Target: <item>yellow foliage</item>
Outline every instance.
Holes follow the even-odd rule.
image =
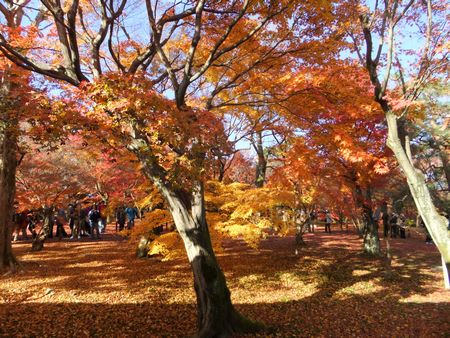
[[[156,239],[150,243],[149,247],[148,256],[153,256],[158,255],[163,256],[162,260],[164,261],[173,259],[181,257],[185,255],[185,251],[183,243],[180,236],[177,232],[169,232],[171,233],[164,234],[160,236]]]
[[[247,191],[251,189],[251,186],[246,184],[240,183],[234,183],[227,185],[217,181],[208,181],[206,185],[206,190],[205,199],[207,210],[216,211],[220,209],[224,212],[231,212],[237,207],[236,203],[245,193]]]
[[[145,214],[145,218],[140,221],[136,222],[135,226],[130,233],[132,238],[135,239],[143,235],[151,234],[153,229],[159,226],[164,225],[168,223],[173,223],[170,213],[166,210],[157,209]],[[123,234],[127,235],[128,233],[126,232]],[[154,235],[155,239],[158,236]]]
[[[228,185],[215,181],[207,182],[206,189],[205,199],[207,203],[208,215],[208,222],[214,230],[224,235],[241,238],[251,247],[258,247],[259,241],[264,238],[271,232],[276,231],[282,234],[287,234],[290,226],[292,222],[280,219],[279,207],[289,210],[294,206],[294,193],[277,188],[252,188],[249,184],[233,183]]]
[[[208,181],[205,186],[205,199],[207,210],[207,221],[210,226],[210,234],[215,253],[222,251],[222,241],[224,236],[242,238],[249,246],[257,248],[260,241],[275,231],[283,235],[288,234],[294,223],[290,221],[295,197],[293,193],[276,187],[257,189],[249,185],[240,183],[225,184],[215,181]],[[176,231],[157,236],[152,234],[152,229],[166,223],[173,223],[170,214],[167,210],[157,209],[147,214],[144,220],[136,225],[132,235],[137,237],[143,235],[150,236],[151,242],[148,247],[148,256],[162,256],[162,260],[170,260],[185,256],[185,250],[182,239]],[[141,202],[148,203],[152,200],[148,197],[148,201]]]
[[[162,256],[162,261],[166,261],[176,259],[185,256],[186,254],[185,248],[182,240],[178,232],[174,231],[162,235],[158,237],[149,244],[148,256]],[[221,241],[222,237],[219,233],[213,230],[210,230],[211,239],[213,246],[214,251],[216,254],[222,252],[222,248]]]
[[[161,204],[163,203],[163,199],[161,195],[156,188],[153,188],[151,192],[144,198],[138,202],[138,206],[142,209],[143,208],[149,207],[151,209],[155,208],[156,206]]]

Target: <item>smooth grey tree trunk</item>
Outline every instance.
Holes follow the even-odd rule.
[[[384,70],[383,82],[380,82],[377,69],[380,60],[379,55],[374,59],[372,56],[373,46],[371,21],[369,15],[361,15],[360,19],[366,44],[365,66],[369,74],[371,82],[374,87],[374,100],[379,103],[385,115],[388,128],[388,132],[387,145],[393,152],[398,162],[406,177],[409,188],[415,202],[416,207],[425,225],[442,256],[445,288],[449,288],[450,283],[447,269],[450,262],[450,234],[448,230],[445,217],[439,215],[433,201],[429,190],[426,183],[424,174],[414,166],[409,146],[402,135],[405,131],[402,127],[402,123],[401,118],[398,118],[386,98],[386,92],[394,58],[394,33],[395,27],[398,22],[394,15],[389,12],[393,9],[386,4],[387,7],[384,13],[387,24],[387,64]],[[432,31],[432,10],[431,1],[427,1],[428,32]],[[421,74],[427,74],[427,71],[420,71],[415,80],[419,83],[426,80]],[[424,57],[427,58],[428,48],[423,48]],[[429,61],[429,65],[434,64]]]
[[[445,260],[443,255],[441,255],[442,261],[443,273],[444,281],[444,285],[446,289],[450,289],[450,278],[449,274],[450,268],[450,264],[447,262]]]
[[[417,170],[414,166],[406,151],[402,146],[398,134],[397,118],[395,114],[389,110],[385,110],[386,118],[388,126],[388,135],[387,144],[394,154],[407,179],[408,186],[415,202],[417,208],[428,230],[442,257],[443,266],[444,284],[448,290],[450,287],[450,282],[448,272],[448,267],[450,264],[450,233],[447,228],[447,222],[446,218],[438,213],[435,207],[428,188],[426,184],[424,174]]]

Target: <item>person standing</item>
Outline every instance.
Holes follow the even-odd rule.
[[[67,221],[67,214],[65,209],[60,205],[58,205],[57,208],[57,215],[62,219],[64,223]]]
[[[94,232],[96,232],[96,235],[97,239],[100,239],[99,224],[101,217],[100,213],[96,204],[94,204],[93,208],[89,211],[88,215],[91,231],[91,238],[94,238]]]
[[[106,229],[106,204],[103,202],[101,202],[98,207],[98,210],[100,214],[99,227],[101,233],[105,233]]]
[[[312,211],[311,211],[309,215],[308,232],[313,233],[314,233],[314,226],[316,218],[316,214],[314,210]]]
[[[67,210],[67,214],[69,227],[71,231],[71,239],[73,236],[74,231],[75,209],[75,205],[71,203],[68,206]]]
[[[90,235],[90,228],[88,225],[88,219],[87,221],[89,210],[90,212],[89,207],[82,206],[80,209],[79,219],[80,221],[80,235],[83,236],[87,236],[89,232]]]
[[[400,238],[406,239],[406,218],[404,214],[400,214],[398,218],[398,230]]]
[[[373,213],[373,219],[374,223],[378,225],[381,218],[382,218],[382,214],[381,207],[378,207]]]
[[[385,239],[389,234],[389,217],[388,206],[387,202],[383,202],[381,209],[383,225],[383,230]]]
[[[125,210],[128,220],[127,226],[128,230],[130,230],[134,227],[135,219],[138,215],[137,209],[134,207],[127,207]]]
[[[433,244],[433,240],[425,224],[425,223],[421,217],[419,222],[420,226],[424,228],[425,236],[426,236],[425,241],[426,244]]]
[[[329,210],[326,210],[325,225],[325,232],[327,232],[331,233],[331,226],[332,220],[331,215]]]
[[[390,219],[391,237],[392,238],[396,238],[398,233],[398,216],[396,213],[392,213],[392,215]]]
[[[116,230],[122,231],[124,228],[126,220],[126,214],[125,209],[123,205],[120,205],[116,210]]]
[[[70,216],[69,216],[72,223],[72,231],[70,239],[80,239],[81,237],[81,217],[82,209],[80,204],[76,203],[73,205],[73,209],[74,210],[70,211]]]
[[[55,216],[56,233],[56,237],[58,237],[60,241],[64,235],[64,237],[68,237],[68,236],[64,228],[65,218],[63,215],[58,212],[56,212],[54,218]]]

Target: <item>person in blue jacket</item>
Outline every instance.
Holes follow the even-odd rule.
[[[137,208],[133,207],[127,207],[125,210],[127,217],[128,221],[127,223],[127,227],[129,230],[133,228],[134,226],[135,218],[139,217],[138,216],[138,213]]]

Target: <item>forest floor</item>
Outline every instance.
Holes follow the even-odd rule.
[[[361,241],[356,234],[339,231],[327,235],[320,229],[315,233],[305,235],[306,244],[296,256],[294,252],[294,239],[272,237],[263,241],[258,250],[250,249],[242,241],[228,240],[218,258],[226,275],[234,304],[246,316],[266,323],[269,330],[253,335],[261,337],[450,337],[450,292],[442,289],[443,284],[440,257],[434,245],[426,245],[422,234],[414,232],[411,238],[391,240],[393,256],[391,273],[387,273],[384,260],[371,258],[361,254]],[[196,303],[191,272],[186,257],[164,262],[157,259],[137,259],[134,255],[134,244],[108,232],[101,241],[86,240],[72,242],[66,239],[49,241],[42,252],[30,252],[31,241],[19,241],[12,246],[23,268],[18,274],[0,276],[0,337],[188,337],[196,332]]]

